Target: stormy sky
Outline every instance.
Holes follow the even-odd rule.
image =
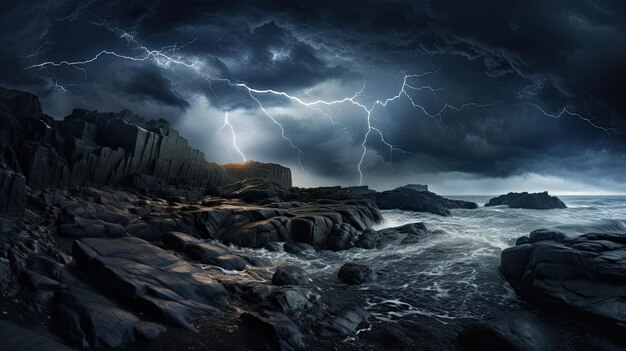
[[[105,112],[128,109],[145,118],[165,118],[189,140],[191,145],[204,151],[210,161],[225,163],[247,159],[284,164],[293,170],[295,185],[356,185],[360,182],[380,190],[408,183],[428,183],[433,191],[444,194],[493,194],[511,191],[549,191],[562,194],[626,193],[626,2],[620,0],[484,1],[93,1],[4,1],[0,17],[0,85],[29,91],[40,96],[45,113],[62,119],[76,106]]]

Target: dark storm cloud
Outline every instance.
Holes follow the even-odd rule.
[[[626,171],[626,138],[617,131],[606,132],[596,126],[626,130],[626,100],[623,92],[626,76],[626,3],[618,0],[502,1],[315,1],[134,1],[96,1],[16,2],[4,7],[0,27],[4,34],[0,56],[0,84],[39,93],[49,111],[64,111],[77,102],[103,110],[130,108],[149,117],[166,118],[175,123],[185,123],[198,96],[205,97],[216,111],[249,111],[245,127],[270,133],[261,151],[248,150],[256,158],[296,165],[293,151],[246,91],[175,66],[161,67],[150,62],[130,62],[107,56],[82,68],[65,67],[36,70],[23,68],[44,61],[88,59],[104,49],[131,56],[138,55],[135,44],[120,38],[120,29],[134,35],[139,44],[155,49],[178,43],[171,55],[200,60],[211,77],[241,82],[258,89],[274,89],[313,99],[334,87],[332,98],[350,97],[367,80],[359,101],[369,106],[377,99],[395,96],[405,74],[438,71],[408,82],[416,87],[429,86],[438,88],[434,93],[427,89],[407,90],[413,99],[434,115],[447,104],[458,106],[471,102],[489,107],[469,107],[460,112],[449,109],[432,119],[402,97],[384,109],[374,109],[372,125],[384,132],[387,141],[409,152],[390,151],[375,131],[366,142],[369,149],[363,169],[374,177],[396,177],[389,166],[393,160],[395,172],[461,172],[488,177],[504,177],[530,172],[555,175],[582,174],[585,167],[591,167],[604,177],[616,179]],[[265,107],[280,109],[276,114],[291,139],[302,148],[304,165],[314,174],[353,183],[366,127],[363,111],[348,105],[332,111],[341,123],[333,128],[325,118],[284,98],[259,93],[258,98]],[[590,120],[564,114],[557,119],[540,112],[556,115],[565,108]],[[221,113],[217,113],[212,125],[221,126]],[[203,139],[190,142],[205,146]]]
[[[172,82],[166,78],[159,72],[153,69],[140,68],[129,70],[126,80],[120,83],[122,91],[129,95],[131,99],[135,99],[141,101],[149,100],[176,107],[184,108],[189,106],[188,102],[176,94],[172,89]]]

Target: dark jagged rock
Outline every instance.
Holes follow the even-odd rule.
[[[251,312],[244,312],[241,316],[241,320],[246,324],[252,327],[262,338],[267,349],[272,350],[276,350],[287,351],[300,349],[304,347],[303,336],[297,326],[287,317],[281,313],[263,310],[259,313]]]
[[[375,279],[375,274],[372,269],[364,265],[353,263],[345,263],[340,269],[338,273],[338,278],[342,281],[348,284],[360,284],[364,283],[369,282]]]
[[[348,306],[325,319],[319,325],[321,335],[327,337],[337,336],[342,337],[352,334],[357,330],[358,326],[365,322],[369,319],[369,313],[362,308],[353,306]]]
[[[297,266],[289,265],[285,265],[277,268],[272,278],[272,284],[280,286],[285,285],[299,285],[303,283],[306,279],[304,270]]]
[[[426,191],[418,191],[411,188],[403,187],[376,194],[376,203],[380,209],[396,209],[413,211],[418,212],[427,212],[439,215],[446,216],[450,215],[449,209],[461,208],[470,209],[474,209],[478,207],[476,203],[459,200],[453,200],[442,197],[434,193]]]
[[[277,164],[267,163],[261,163],[253,161],[248,161],[241,163],[231,163],[222,165],[227,174],[232,178],[237,180],[252,179],[260,179],[266,181],[270,181],[280,185],[286,188],[290,188],[292,185],[291,173],[290,169]]]
[[[560,342],[558,333],[553,326],[543,321],[537,314],[527,311],[513,311],[511,312],[501,313],[488,319],[472,323],[466,326],[459,336],[461,342],[468,350],[500,350],[523,351],[544,351],[555,350],[560,346]]]
[[[492,206],[507,205],[511,208],[536,209],[555,209],[568,208],[558,197],[549,195],[547,191],[539,193],[529,193],[525,192],[519,193],[513,193],[513,192],[490,199],[488,203],[484,206]]]
[[[0,348],[4,350],[19,351],[41,350],[54,351],[71,351],[72,349],[45,335],[20,327],[13,323],[5,321],[0,321],[0,337],[1,343]]]
[[[517,240],[520,244],[502,251],[501,269],[504,276],[522,296],[537,304],[559,307],[566,307],[572,310],[595,316],[612,324],[622,327],[626,327],[626,317],[622,311],[626,310],[626,234],[592,233],[573,238],[567,238],[561,233],[548,230],[532,232],[530,237],[524,240]]]

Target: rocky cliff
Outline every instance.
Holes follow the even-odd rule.
[[[202,152],[189,146],[188,141],[164,121],[145,120],[126,110],[119,113],[102,113],[77,108],[63,120],[56,120],[43,113],[38,98],[30,93],[0,88],[0,160],[3,164],[0,176],[0,190],[4,194],[1,206],[4,211],[19,212],[9,208],[20,204],[25,186],[36,187],[76,185],[80,186],[127,185],[143,188],[155,188],[171,185],[201,188],[212,188],[246,178],[259,178],[275,182],[287,187],[291,187],[291,171],[279,165],[250,162],[221,166],[206,161]],[[25,178],[25,183],[21,181],[20,174]]]
[[[61,122],[42,113],[38,98],[30,94],[13,90],[1,89],[0,96],[2,159],[11,169],[23,173],[30,187],[69,185],[120,185],[131,180],[132,176],[143,174],[154,177],[166,184],[180,184],[198,187],[217,186],[226,182],[226,176],[219,166],[206,161],[202,152],[188,146],[187,140],[179,135],[177,131],[168,127],[165,121],[145,121],[126,110],[119,113],[105,113],[76,109]]]

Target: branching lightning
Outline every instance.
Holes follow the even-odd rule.
[[[228,127],[231,133],[233,143],[232,145],[233,147],[236,151],[242,158],[243,162],[245,162],[246,158],[245,154],[241,151],[237,144],[237,140],[236,135],[234,128],[230,123],[228,117],[229,119],[229,112],[225,112],[224,124],[218,129],[218,133],[224,129],[224,128]]]
[[[565,116],[578,118],[592,126],[609,134],[618,130],[603,127],[594,122],[594,118],[589,118],[564,108],[557,114],[549,113],[533,102],[511,102],[495,101],[484,104],[469,102],[459,106],[451,105],[438,94],[444,88],[435,88],[431,86],[414,84],[426,76],[437,73],[443,68],[443,63],[435,70],[417,74],[404,75],[399,91],[389,97],[375,101],[369,106],[359,100],[368,82],[350,97],[329,101],[325,100],[307,101],[283,91],[253,88],[242,82],[234,82],[229,79],[211,76],[204,62],[198,58],[188,58],[177,53],[186,46],[194,43],[195,39],[185,43],[165,46],[160,49],[150,49],[137,41],[133,35],[117,28],[109,29],[126,41],[129,48],[139,51],[139,55],[131,56],[108,50],[102,50],[93,57],[80,61],[46,61],[27,67],[27,69],[46,69],[50,67],[66,66],[75,68],[87,75],[85,66],[96,61],[103,56],[112,56],[120,59],[139,62],[151,60],[158,66],[164,69],[169,69],[173,66],[182,66],[192,70],[201,77],[209,82],[211,89],[214,82],[224,83],[234,88],[243,89],[258,108],[280,131],[281,136],[297,154],[297,159],[302,170],[308,174],[302,162],[303,150],[288,136],[284,127],[276,117],[264,106],[259,97],[265,95],[271,95],[288,99],[292,102],[318,113],[329,119],[333,126],[337,125],[336,120],[321,108],[342,104],[350,104],[363,111],[365,115],[366,129],[361,144],[362,151],[356,167],[359,175],[359,185],[363,183],[363,172],[362,167],[368,150],[367,143],[372,134],[376,134],[384,145],[389,149],[390,157],[390,162],[393,168],[393,155],[395,150],[404,154],[411,153],[391,144],[380,129],[372,125],[373,115],[377,110],[386,108],[390,103],[406,98],[413,108],[431,118],[439,118],[443,124],[443,114],[447,111],[453,111],[460,112],[468,108],[485,108],[496,105],[525,105],[535,109],[547,117],[559,119]],[[429,111],[422,105],[415,101],[410,92],[424,90],[429,92],[444,105],[434,113]],[[235,129],[228,119],[228,113],[226,113],[224,124],[219,130],[226,128],[230,129],[233,141],[233,147],[245,162],[246,157],[237,144]],[[42,46],[49,45],[45,42],[32,56],[37,55]]]

